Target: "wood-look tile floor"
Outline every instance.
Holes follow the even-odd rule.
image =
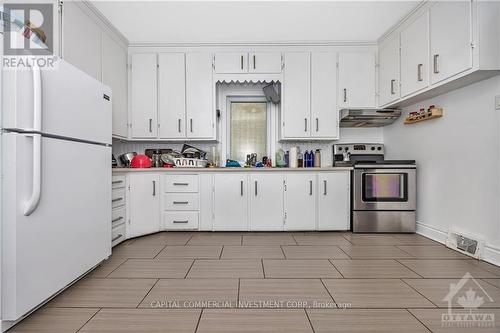
[[[9,332],[48,332],[52,333],[101,332],[174,332],[185,333],[263,332],[303,333],[352,332],[500,332],[500,267],[472,259],[420,235],[354,234],[347,232],[246,233],[164,232],[125,241],[113,249],[113,255],[85,277],[13,328]],[[480,328],[468,322],[443,322],[443,316],[450,312],[455,315],[490,316]],[[457,293],[447,298],[452,286],[460,287]],[[458,282],[467,272],[471,275],[463,284]]]

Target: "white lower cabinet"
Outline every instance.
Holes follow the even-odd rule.
[[[196,211],[164,211],[162,218],[162,230],[194,230],[198,229],[199,219],[199,213]]]
[[[248,177],[246,173],[239,173],[227,174],[218,174],[214,175],[214,214],[213,231],[243,231],[248,230],[247,213],[247,198],[247,181]]]
[[[282,231],[284,228],[284,215],[283,210],[284,194],[283,190],[284,186],[284,181],[283,174],[270,174],[253,173],[249,175],[250,217],[250,231]]]
[[[129,236],[134,237],[157,232],[160,230],[160,194],[159,181],[160,177],[158,173],[133,173],[129,175],[129,190],[130,232]]]
[[[315,200],[316,174],[307,172],[288,172],[285,176],[285,181],[286,185],[285,190],[285,230],[316,230],[315,215]]]
[[[350,230],[350,171],[340,172],[322,173],[318,173],[318,189],[317,193],[318,209],[317,208],[318,230]]]

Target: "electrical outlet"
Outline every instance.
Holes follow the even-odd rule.
[[[495,97],[495,108],[496,110],[500,110],[500,95],[496,96]]]

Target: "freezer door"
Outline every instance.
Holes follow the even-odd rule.
[[[2,89],[2,106],[3,111],[2,128],[26,131],[38,131],[47,134],[101,143],[111,144],[112,122],[112,115],[111,90],[106,86],[68,63],[60,60],[55,70],[41,69],[38,77],[35,70],[23,70],[3,69],[2,74],[4,83]],[[37,128],[34,122],[36,109],[40,109],[41,128]],[[37,90],[41,92],[40,108],[35,97]]]
[[[2,320],[17,320],[99,263],[111,255],[111,169],[108,167],[112,148],[108,147],[42,137],[41,187],[40,200],[36,208],[29,216],[25,216],[25,203],[30,198],[35,185],[33,181],[33,138],[25,134],[4,133],[1,138],[2,142],[2,167],[4,176],[2,182],[2,233],[1,237],[2,255],[2,309]]]

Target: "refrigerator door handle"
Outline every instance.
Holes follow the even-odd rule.
[[[41,151],[42,139],[41,134],[30,134],[33,140],[33,183],[32,192],[30,197],[24,204],[24,215],[27,216],[31,215],[36,209],[39,203],[41,194]]]
[[[34,108],[33,117],[33,131],[38,132],[42,131],[41,124],[42,126],[42,98],[41,75],[40,68],[36,65],[32,66],[33,88],[33,103],[34,101],[33,110]]]

